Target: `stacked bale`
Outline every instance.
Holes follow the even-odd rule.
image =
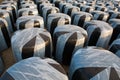
[[[61,26],[67,24],[71,24],[71,20],[70,16],[67,15],[62,13],[56,13],[52,14],[49,14],[48,16],[47,23],[47,27],[48,31],[52,34],[50,35],[53,35],[54,30],[57,26]]]
[[[60,72],[59,70],[63,69],[61,68],[57,69],[53,67],[55,66],[59,66],[61,64],[56,63],[58,62],[52,61],[53,66],[52,64],[51,66],[51,62],[49,65],[49,60],[47,63],[46,61],[41,59],[37,57],[33,57],[33,58],[26,59],[21,61],[17,63],[11,67],[5,72],[1,78],[1,80],[21,80],[19,79],[24,80],[68,80],[68,78],[64,72]]]
[[[109,14],[105,12],[99,11],[92,11],[91,13],[93,16],[94,20],[96,20],[107,21],[109,16]]]
[[[71,17],[72,19],[71,24],[77,25],[81,27],[83,27],[84,23],[87,21],[88,21],[92,20],[93,16],[89,13],[85,12],[80,11],[82,12],[74,12]]]
[[[82,6],[81,5],[80,10],[86,12],[90,12],[94,10],[94,7],[88,6]]]
[[[57,61],[66,65],[69,65],[71,60],[72,54],[78,49],[83,47],[86,39],[87,37],[87,33],[83,28],[73,25],[66,25],[62,26],[57,26],[55,30],[54,31],[53,37],[54,45],[55,51],[54,49],[55,53],[53,55]]]
[[[44,22],[42,17],[38,16],[21,16],[23,17],[19,17],[16,22],[17,29],[20,30],[18,29],[22,30],[20,29],[30,28],[34,27],[35,28],[44,28]]]
[[[115,54],[120,57],[120,38],[115,40],[114,40],[112,44],[110,45],[109,50]]]
[[[96,46],[106,48],[108,47],[108,44],[112,35],[113,29],[108,23],[102,21],[92,20],[90,22],[86,22],[84,27],[87,31],[88,33],[88,37],[86,45],[89,46]]]
[[[0,18],[0,52],[10,47],[10,32],[8,28],[8,25],[5,19]]]
[[[71,16],[73,12],[79,12],[80,11],[79,7],[68,5],[66,5],[64,11],[64,13],[69,15],[70,16]]]
[[[47,57],[51,57],[52,53],[52,44],[51,37],[50,33],[45,30],[46,29],[38,28],[28,28],[30,29],[25,29],[21,31],[17,31],[12,37],[11,44],[12,44],[12,48],[16,61],[20,61],[19,60],[34,56],[37,56],[42,58]]]
[[[91,48],[86,48],[80,49],[74,54],[72,59],[69,71],[69,74],[70,80],[118,80],[120,79],[119,74],[120,76],[119,70],[120,72],[120,60],[117,56],[110,52],[106,50],[100,49],[95,47],[95,48],[89,47]]]

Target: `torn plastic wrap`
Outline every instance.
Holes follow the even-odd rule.
[[[72,22],[70,23],[78,26],[83,27],[84,23],[87,21],[88,21],[92,20],[93,16],[89,13],[85,12],[80,11],[82,12],[73,12],[72,17],[71,15],[72,20],[71,18]]]
[[[109,14],[105,12],[99,11],[92,11],[91,13],[93,16],[94,20],[96,20],[107,21],[109,16]]]
[[[0,76],[3,72],[4,68],[3,61],[0,55]]]
[[[47,21],[48,17],[49,14],[58,13],[59,13],[59,8],[51,6],[46,6],[42,8],[43,17],[44,19],[44,23],[46,24],[45,27],[47,25]]]
[[[70,16],[67,15],[62,13],[52,13],[54,14],[49,14],[48,16],[47,23],[47,27],[48,31],[52,34],[50,35],[53,35],[54,29],[58,26],[64,25],[67,24],[71,24],[71,20]]]
[[[11,33],[14,31],[14,27],[12,22],[11,19],[11,18],[8,12],[4,10],[0,10],[0,18],[2,18],[6,20],[8,24],[8,28]]]
[[[84,26],[84,29],[86,29],[88,33],[88,37],[87,41],[86,46],[96,46],[106,48],[108,48],[108,45],[113,32],[113,28],[107,23],[103,21],[93,20],[89,21],[91,22],[86,22]]]
[[[32,27],[37,28],[44,28],[44,22],[42,17],[38,16],[21,16],[23,17],[19,17],[16,22],[17,29],[19,30],[20,29],[21,30],[27,28],[34,28]]]
[[[113,54],[113,53],[106,50],[101,49],[92,47],[88,47],[90,48],[86,48],[80,49],[73,55],[71,63],[69,70],[69,76],[70,80],[120,80],[120,58]]]
[[[87,12],[89,12],[94,11],[94,7],[88,6],[83,5],[83,6],[80,7],[80,11]]]
[[[51,65],[44,60],[37,57],[31,57],[33,58],[29,58],[21,61],[17,63],[12,66],[2,75],[1,80],[68,80],[68,77],[66,76],[67,75],[61,72],[56,69]]]
[[[72,25],[63,25],[65,26],[60,26],[56,27],[56,28],[53,35],[54,47],[54,51],[55,51],[53,55],[57,61],[66,65],[69,65],[71,60],[72,54],[74,54],[75,51],[83,47],[87,37],[87,32],[82,28],[78,26]]]
[[[5,19],[0,18],[0,52],[10,47],[10,32],[8,28],[8,25]]]
[[[44,29],[40,28],[28,28],[30,29],[25,29],[21,31],[17,31],[12,37],[11,44],[12,46],[12,50],[14,54],[16,61],[19,61],[23,59],[31,57],[36,56],[43,58],[48,57],[52,57],[52,42],[50,33]]]
[[[34,16],[32,15],[37,16],[38,16],[38,10],[37,9],[25,8],[21,8],[23,9],[19,9],[18,12],[18,17],[31,15]]]
[[[37,9],[37,5],[35,4],[28,4],[30,3],[21,5],[21,8],[26,8]]]
[[[120,33],[120,19],[111,19],[110,18],[109,23],[113,28],[113,32],[110,42],[110,44],[117,38]]]
[[[109,50],[115,54],[120,57],[120,38],[119,38],[115,40],[114,40],[112,44],[110,45]]]
[[[100,11],[106,12],[108,9],[106,7],[102,6],[95,6],[95,10]]]
[[[71,16],[73,12],[79,12],[80,10],[80,8],[75,6],[68,5],[64,7],[65,9],[64,8],[64,13],[70,16]]]

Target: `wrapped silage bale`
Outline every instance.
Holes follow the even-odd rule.
[[[71,16],[73,12],[79,12],[80,10],[80,8],[75,6],[67,5],[66,7],[65,5],[64,13],[70,16]]]
[[[52,42],[50,33],[44,29],[40,28],[28,28],[30,29],[26,29],[19,31],[17,31],[12,37],[11,43],[12,45],[12,50],[14,54],[16,61],[19,61],[23,59],[31,57],[36,56],[43,58],[48,57],[53,57],[51,56],[52,54]]]
[[[88,38],[86,44],[86,46],[95,46],[99,47],[108,48],[108,45],[113,32],[113,28],[107,23],[103,21],[93,20],[90,21],[85,23],[84,28],[85,29],[87,30],[88,34]]]
[[[99,6],[104,6],[106,5],[102,2],[97,2],[96,5]]]
[[[102,6],[95,6],[95,10],[100,11],[106,12],[108,9],[106,7]]]
[[[52,2],[56,5],[55,6],[59,8],[60,3],[66,2],[63,0],[54,0],[54,2]]]
[[[113,10],[114,11],[118,11],[118,8],[110,6],[107,6],[108,10],[108,11]]]
[[[37,9],[37,5],[35,4],[28,4],[30,3],[21,5],[21,8],[30,8]]]
[[[94,6],[96,4],[92,3],[86,3],[87,6]]]
[[[101,49],[92,47],[90,47],[86,48],[80,49],[73,55],[71,63],[69,70],[69,76],[70,80],[120,80],[120,76],[119,78],[120,72],[120,58],[119,58],[111,52],[106,50]]]
[[[112,18],[120,19],[120,12],[114,11],[110,11],[108,12],[110,15],[109,19],[114,19]]]
[[[120,19],[111,19],[110,18],[109,23],[113,28],[113,32],[110,42],[110,44],[117,38],[120,33]]]
[[[10,32],[8,28],[8,25],[5,19],[0,18],[0,52],[10,47]]]
[[[3,72],[4,68],[3,60],[0,55],[0,76]]]
[[[70,16],[67,15],[62,13],[52,13],[54,14],[50,14],[48,15],[47,24],[47,29],[51,34],[52,35],[53,35],[54,29],[58,26],[67,24],[71,24],[71,20]]]
[[[34,16],[32,15],[37,16],[38,16],[38,10],[37,9],[25,8],[21,8],[23,9],[19,9],[18,12],[18,17],[31,15]]]
[[[93,15],[93,19],[96,20],[107,21],[109,17],[109,14],[105,12],[99,11],[92,11],[91,14]]]
[[[71,24],[77,25],[81,27],[83,27],[84,23],[87,21],[88,21],[92,20],[93,16],[89,13],[80,11],[81,12],[73,12],[72,16],[71,17],[71,21],[72,19]]]
[[[49,3],[42,3],[41,5],[40,3],[38,10],[40,15],[43,16],[42,12],[43,14],[42,9],[42,8],[46,6],[49,7],[49,6],[53,6],[53,4]]]
[[[112,44],[110,45],[109,50],[115,54],[119,57],[120,57],[120,38],[117,38],[119,39],[114,40]]]
[[[37,28],[44,28],[44,22],[42,17],[38,16],[21,16],[23,17],[19,17],[16,22],[17,29],[20,30],[27,28],[34,28],[32,27]]]
[[[74,3],[73,6],[75,6],[80,7],[84,5],[85,4],[81,3],[77,2],[78,3]]]
[[[8,12],[4,10],[0,10],[0,18],[2,18],[6,20],[8,24],[8,28],[11,33],[14,31],[13,21],[12,23],[11,18],[9,12]]]
[[[51,6],[46,6],[42,8],[42,12],[44,20],[45,26],[47,23],[48,15],[51,14],[55,13],[59,13],[59,8]]]
[[[78,26],[72,25],[65,25],[63,26],[57,26],[55,30],[54,31],[53,37],[54,45],[54,51],[55,51],[53,55],[57,61],[63,64],[68,65],[70,64],[71,58],[75,51],[78,50],[78,49],[83,47],[87,37],[87,32],[82,28]]]
[[[94,11],[94,7],[88,6],[84,6],[86,5],[80,7],[80,11],[89,12]]]
[[[22,1],[21,0],[20,5],[29,4],[27,3],[31,4],[35,4],[34,1]]]
[[[68,77],[64,73],[59,71],[59,70],[55,68],[44,60],[45,59],[41,59],[38,57],[31,57],[33,58],[29,58],[21,61],[15,64],[6,70],[4,74],[2,75],[1,80],[68,80]],[[54,65],[56,65],[55,63]],[[60,67],[59,69],[61,69]]]
[[[63,3],[63,2],[59,4],[59,8],[61,13],[64,13],[65,7],[66,6],[72,6],[72,4],[68,3]]]

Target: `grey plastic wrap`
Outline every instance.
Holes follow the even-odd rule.
[[[0,18],[0,52],[10,47],[10,32],[8,28],[8,25],[5,19]]]
[[[38,16],[38,10],[37,9],[25,8],[21,8],[23,9],[19,9],[18,12],[18,17],[31,15]]]
[[[54,37],[53,36],[54,45],[55,51],[54,49],[55,53],[53,54],[55,57],[55,58],[57,61],[66,65],[69,65],[71,60],[72,54],[74,54],[75,51],[83,47],[86,39],[87,37],[87,32],[82,28],[78,26],[72,25],[63,25],[65,26],[60,26],[56,27],[56,28],[53,35]]]
[[[35,4],[30,4],[29,3],[21,5],[21,8],[28,8],[37,9],[37,5]]]
[[[28,4],[35,4],[34,1],[22,1],[21,0],[20,5],[26,4],[30,3]]]
[[[107,21],[109,17],[109,14],[105,12],[99,11],[92,11],[91,13],[93,16],[94,20],[96,20]]]
[[[100,11],[106,12],[108,9],[106,7],[102,6],[95,6],[95,10]]]
[[[47,61],[41,59],[37,57],[31,57],[33,58],[29,58],[21,61],[17,63],[12,66],[5,72],[1,78],[1,80],[68,80],[67,76],[61,72],[60,72],[52,66],[46,62]]]
[[[63,8],[65,8],[64,11],[64,13],[69,15],[70,16],[71,16],[73,12],[79,12],[80,10],[80,8],[75,6],[67,5]]]
[[[46,6],[42,8],[42,12],[44,20],[44,23],[47,24],[48,15],[51,14],[55,13],[59,13],[59,8],[51,6]]]
[[[19,31],[17,31],[12,37],[11,44],[12,46],[12,50],[14,54],[16,61],[20,61],[20,60],[34,56],[37,56],[43,58],[48,57],[52,57],[52,42],[50,33],[45,30],[46,29],[38,28],[28,28],[30,29],[26,29]]]
[[[110,45],[109,50],[115,54],[120,57],[120,38],[115,40],[114,40],[112,44]]]
[[[86,48],[80,49],[73,55],[71,63],[69,70],[69,76],[70,80],[120,80],[120,58],[119,58],[111,52],[110,52],[106,50],[101,49],[92,47],[88,47],[90,48]]]
[[[110,13],[110,19],[117,18],[115,19],[120,19],[120,12],[113,11],[111,12],[110,10],[109,15]]]
[[[118,11],[118,8],[110,6],[107,6],[108,10],[108,11],[113,10],[114,11]]]
[[[0,76],[3,72],[4,68],[3,61],[0,55]]]
[[[74,3],[73,6],[75,6],[80,7],[84,5],[85,4],[81,3],[77,2],[78,3]]]
[[[44,28],[44,22],[42,17],[38,16],[21,16],[23,17],[19,17],[16,22],[17,29],[19,30],[20,29],[31,28],[35,27],[33,28]]]
[[[120,19],[111,19],[110,18],[109,23],[113,28],[113,32],[110,42],[111,43],[117,38],[120,33]]]
[[[84,5],[80,7],[80,11],[87,12],[89,12],[94,11],[94,7]]]
[[[53,34],[54,30],[57,26],[68,24],[71,24],[71,20],[70,16],[67,15],[62,13],[52,13],[54,14],[50,14],[48,15],[47,24],[47,28],[50,33]]]
[[[113,32],[113,28],[107,23],[103,21],[93,20],[89,21],[91,22],[86,22],[84,26],[84,27],[87,31],[88,33],[88,38],[86,44],[86,45],[91,46],[96,46],[106,48],[108,48],[108,45]]]
[[[81,12],[73,12],[71,17],[72,19],[70,20],[72,20],[71,24],[77,25],[81,27],[83,27],[84,23],[87,21],[88,21],[92,20],[93,16],[89,13],[80,11]]]
[[[4,10],[0,10],[0,18],[2,18],[6,20],[8,24],[8,28],[11,33],[15,30],[12,28],[14,28],[12,23],[11,18],[9,14],[10,13]]]
[[[93,6],[94,8],[95,4],[93,3],[88,3],[90,2],[86,3],[86,6]]]

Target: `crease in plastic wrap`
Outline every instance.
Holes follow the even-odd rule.
[[[25,8],[21,8],[23,9],[19,9],[18,12],[18,17],[31,15],[38,16],[38,10],[37,9]]]
[[[88,34],[88,38],[86,43],[86,47],[87,45],[90,46],[96,46],[106,48],[108,48],[108,45],[113,32],[113,28],[107,23],[102,21],[95,20],[91,20],[91,21],[85,23],[84,28],[87,30]]]
[[[30,29],[26,29],[19,31],[17,31],[12,37],[11,43],[12,47],[12,50],[14,54],[16,61],[19,61],[23,59],[35,56],[43,58],[47,57],[51,57],[52,53],[52,42],[50,33],[44,29],[40,28],[28,28]]]
[[[58,59],[56,60],[66,65],[69,65],[71,58],[72,54],[74,54],[74,52],[80,48],[81,48],[83,47],[87,37],[87,33],[84,29],[74,25],[66,25],[62,26],[58,26],[55,30],[54,33],[53,37],[54,35],[54,40],[53,38],[54,42],[55,54],[54,54],[56,59]]]
[[[21,16],[23,17],[19,17],[16,22],[17,29],[19,30],[20,29],[31,28],[35,27],[33,28],[44,28],[44,22],[42,17],[38,16]]]
[[[70,16],[67,15],[62,13],[52,13],[54,14],[50,14],[48,15],[47,24],[47,28],[49,32],[50,30],[51,34],[53,34],[55,28],[58,26],[67,24],[71,24],[71,20]]]
[[[8,25],[5,19],[0,18],[0,52],[10,47],[10,32],[8,28]]]
[[[70,80],[82,80],[80,79],[85,80],[120,80],[120,61],[119,57],[118,57],[111,52],[110,52],[106,50],[101,49],[92,47],[88,48],[79,49],[75,54],[74,54],[72,59],[69,71],[69,76]]]
[[[45,61],[44,60],[37,57],[31,57],[33,58],[29,58],[21,61],[12,66],[5,72],[1,78],[3,80],[68,80],[67,76],[64,74],[60,72],[56,69],[50,65]]]

